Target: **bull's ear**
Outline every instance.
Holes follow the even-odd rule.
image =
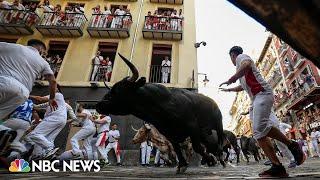
[[[145,77],[141,77],[140,79],[135,82],[136,89],[137,88],[144,86],[146,83],[146,78]]]

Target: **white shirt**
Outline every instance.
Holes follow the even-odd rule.
[[[117,15],[125,15],[126,13],[126,11],[118,9],[115,11],[116,16]]]
[[[83,120],[82,123],[83,121],[83,127],[94,127],[95,126],[93,122],[92,122],[90,118],[92,117],[92,116],[91,112],[86,109],[82,109],[84,110],[80,113],[82,113],[86,114],[86,116]]]
[[[0,42],[0,76],[6,76],[11,77],[15,79],[21,83],[31,92],[35,79],[41,75],[54,74],[50,68],[49,64],[41,57],[39,53],[36,49],[32,47],[9,43]]]
[[[53,12],[54,7],[51,5],[46,5],[42,6],[42,7],[45,13],[46,12]]]
[[[109,127],[111,122],[111,117],[109,116],[105,116],[105,117],[101,119],[106,120],[106,123],[100,125],[99,130],[98,128],[98,133],[101,133],[105,131],[109,131]]]
[[[319,131],[313,132],[312,130],[310,137],[312,141],[314,141],[318,139],[319,137],[320,139],[320,132]]]
[[[259,71],[255,65],[253,61],[248,55],[244,54],[241,54],[237,56],[236,61],[236,68],[239,69],[241,65],[241,64],[244,60],[248,60],[251,61],[251,69],[242,77],[239,80],[242,87],[249,95],[250,99],[253,100],[256,94],[260,93],[261,92],[270,93],[272,94],[273,92],[271,87],[263,78]]]
[[[149,146],[153,147],[153,145],[151,141],[145,141],[140,144],[140,148],[143,148]]]
[[[95,56],[94,59],[94,65],[100,65],[100,61],[104,60],[103,59],[103,57],[101,56]]]
[[[161,72],[166,73],[170,73],[170,68],[171,64],[170,60],[166,61],[167,60],[163,60],[161,64],[162,68],[161,67]]]
[[[66,104],[64,100],[64,96],[60,93],[55,93],[55,99],[57,103],[58,107],[56,110],[51,110],[51,108],[49,105],[46,109],[46,112],[44,116],[45,118],[45,119],[50,117],[51,118],[67,120],[67,113]],[[48,96],[47,96],[48,98],[50,97]]]
[[[110,15],[111,13],[111,11],[109,10],[107,10],[102,13],[105,15]]]
[[[76,120],[77,118],[74,112],[72,107],[68,104],[66,102],[65,106],[66,104],[67,114],[68,119],[71,119]]]
[[[114,138],[119,138],[120,136],[120,132],[117,130],[110,130],[108,134],[108,141],[111,143],[116,142],[114,141],[118,141]]]

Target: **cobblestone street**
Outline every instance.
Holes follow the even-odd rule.
[[[68,178],[69,179],[141,179],[139,180],[146,179],[258,179],[257,174],[264,169],[269,167],[264,166],[262,162],[256,163],[251,162],[249,165],[243,163],[238,166],[228,164],[226,168],[223,168],[219,166],[210,168],[204,167],[190,167],[185,174],[179,175],[175,175],[175,168],[160,168],[150,167],[146,168],[142,167],[125,167],[127,166],[119,167],[109,166],[104,168],[99,172],[90,172],[74,173],[70,172],[52,173],[54,172],[46,173],[37,173],[1,174],[0,176],[2,180],[17,179],[64,179]],[[320,158],[311,158],[306,161],[303,165],[294,169],[288,170],[291,178],[298,179],[307,179],[320,178]]]

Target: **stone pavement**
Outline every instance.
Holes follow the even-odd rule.
[[[71,172],[64,172],[56,173],[52,172],[46,173],[22,173],[12,174],[0,172],[0,179],[2,180],[17,179],[22,180],[26,179],[30,180],[37,179],[50,179],[61,180],[72,179],[76,180],[85,179],[126,179],[130,180],[161,179],[175,179],[179,180],[188,179],[258,179],[257,174],[264,169],[269,168],[265,166],[264,167],[263,162],[257,163],[252,162],[248,165],[242,163],[238,166],[229,163],[225,169],[220,166],[214,167],[190,167],[185,174],[179,175],[175,175],[175,168],[136,167],[128,167],[124,166],[120,167],[111,166],[105,167],[99,172],[81,172],[77,173]],[[288,170],[291,179],[316,179],[320,178],[320,158],[312,158],[307,160],[304,164],[294,169]]]

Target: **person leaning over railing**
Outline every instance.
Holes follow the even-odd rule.
[[[43,4],[39,5],[40,8],[42,8],[44,13],[43,18],[40,24],[41,25],[51,25],[52,20],[53,16],[53,13],[51,12],[54,12],[54,6],[50,5],[50,4],[49,0],[45,0]]]
[[[122,28],[127,28],[128,29],[132,23],[132,19],[130,9],[126,9],[126,11],[125,9],[126,13],[123,19],[123,24]]]
[[[101,15],[102,13],[100,9],[100,5],[95,6],[97,7],[92,8],[93,12],[92,11],[93,16],[92,18],[91,27],[98,27],[100,22]]]

